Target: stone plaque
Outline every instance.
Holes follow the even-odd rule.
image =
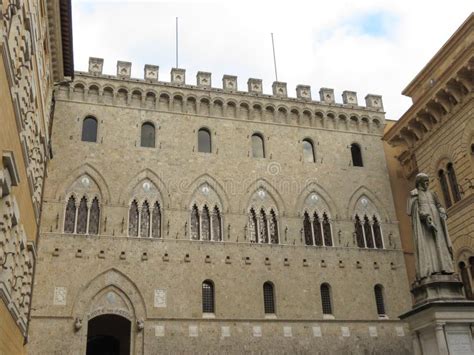
[[[283,329],[284,338],[285,337],[292,337],[292,327],[288,326],[284,326]]]
[[[198,337],[198,326],[194,325],[190,325],[189,328],[189,336],[192,337]]]
[[[66,305],[66,301],[67,291],[65,287],[55,287],[54,289],[54,293],[53,304],[55,305],[62,306]]]
[[[230,327],[228,326],[222,326],[221,329],[221,336],[224,337],[230,337]]]
[[[404,336],[405,336],[404,329],[402,326],[396,326],[395,328],[397,336],[401,337]]]
[[[350,337],[350,332],[349,327],[341,327],[341,335],[344,337]]]
[[[162,289],[155,289],[154,294],[154,307],[157,308],[165,308],[166,306],[166,290]]]
[[[261,326],[253,326],[253,336],[256,337],[261,337],[262,335],[262,331]]]
[[[158,337],[163,337],[165,334],[165,327],[162,325],[156,325],[155,328],[155,336]]]
[[[468,325],[464,329],[454,330],[450,330],[447,326],[446,333],[449,351],[450,354],[463,355],[469,355],[474,353],[473,345],[471,340],[470,329]]]
[[[377,337],[378,335],[377,331],[377,327],[375,326],[370,326],[368,327],[369,331],[369,335],[372,337]]]
[[[314,338],[315,337],[322,337],[322,333],[321,328],[320,326],[313,326],[312,329]]]

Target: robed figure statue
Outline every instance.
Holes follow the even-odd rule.
[[[436,194],[428,189],[429,183],[429,176],[423,173],[421,173],[416,176],[415,184],[416,188],[410,192],[410,197],[408,201],[407,212],[411,217],[416,259],[416,280],[421,280],[434,274],[454,274],[452,250],[452,245],[447,231],[446,220],[446,213],[444,209],[441,205]]]

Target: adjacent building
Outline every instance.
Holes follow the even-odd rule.
[[[54,105],[53,94],[53,85],[73,75],[70,1],[57,1],[32,0],[28,1],[6,1],[0,2],[0,155],[0,354],[24,354],[29,321],[32,286],[35,268],[37,239],[40,221],[42,194],[47,164],[50,158],[50,137]]]
[[[414,275],[413,250],[410,223],[407,218],[404,203],[407,199],[409,192],[414,186],[415,175],[420,172],[429,173],[431,186],[436,190],[441,202],[447,208],[449,233],[453,244],[453,254],[457,270],[461,276],[467,298],[473,299],[474,252],[474,22],[474,13],[467,19],[404,90],[403,94],[412,98],[413,104],[401,118],[390,126],[384,136],[394,198],[401,230],[402,242],[406,251],[408,272],[412,282]]]

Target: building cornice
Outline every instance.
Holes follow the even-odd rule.
[[[451,54],[452,56],[453,49],[460,45],[473,29],[474,25],[474,13],[471,13],[470,15],[456,31],[438,51],[433,57],[408,85],[402,92],[403,95],[412,97],[414,93],[419,88],[419,84],[424,82],[431,77],[432,73],[440,66],[440,63],[444,62]]]

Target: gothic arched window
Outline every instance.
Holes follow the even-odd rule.
[[[212,281],[210,280],[205,280],[202,284],[202,309],[203,313],[214,313],[215,311],[214,289],[214,285]]]
[[[447,164],[447,172],[453,198],[454,202],[457,202],[461,200],[461,195],[459,189],[459,184],[458,186],[456,175],[454,170],[453,163],[451,163],[451,162]]]
[[[446,176],[444,170],[440,169],[442,170],[439,170],[438,175],[441,187],[442,192],[444,199],[446,207],[447,208],[448,208],[452,205],[451,198],[449,192],[448,185],[446,180]]]
[[[328,217],[326,213],[324,213],[323,216],[323,227],[324,241],[324,245],[327,246],[331,246],[333,245],[332,240],[332,236],[331,225]]]
[[[365,247],[364,234],[362,224],[360,219],[358,215],[356,215],[355,218],[355,226],[356,242],[358,247],[363,248]]]
[[[211,135],[209,130],[205,128],[201,128],[198,132],[198,152],[206,153],[210,153],[212,152],[211,139]]]
[[[365,243],[367,248],[374,248],[373,234],[371,228],[370,222],[368,217],[365,214],[364,219],[364,223],[363,228],[364,226]]]
[[[146,238],[150,237],[150,229],[151,225],[150,224],[150,211],[149,206],[147,201],[145,201],[142,206],[140,214],[140,236]]]
[[[259,242],[262,243],[268,243],[268,228],[267,217],[265,211],[262,209],[261,208],[260,215],[260,219]]]
[[[265,158],[265,153],[264,142],[263,137],[259,134],[253,134],[251,138],[252,148],[252,157],[257,158]]]
[[[138,205],[136,200],[133,200],[133,201],[130,206],[129,213],[129,228],[128,235],[134,237],[138,237],[138,232],[139,226],[138,224],[139,220],[139,216]]]
[[[258,228],[257,217],[254,209],[252,208],[250,209],[249,218],[249,223],[248,221],[249,227],[248,225],[249,231],[249,236],[250,242],[257,243],[258,243]]]
[[[383,286],[379,284],[376,284],[374,288],[374,292],[377,310],[377,314],[380,316],[384,315],[386,314],[384,301],[383,292]]]
[[[332,307],[331,296],[331,292],[329,284],[325,283],[322,283],[320,287],[321,298],[322,310],[324,315],[329,315],[333,313]]]
[[[373,224],[372,226],[374,235],[375,243],[375,247],[381,249],[383,248],[383,240],[381,228],[380,224],[376,216],[373,216]]]
[[[192,208],[191,213],[191,239],[194,240],[199,240],[200,230],[200,221],[198,208],[195,204]]]
[[[304,139],[303,142],[303,153],[304,161],[306,162],[310,162],[314,163],[315,161],[314,147],[312,141],[311,141],[308,139]]]
[[[468,270],[465,263],[462,260],[458,265],[460,272],[461,279],[464,287],[464,291],[467,299],[473,299],[474,297],[474,296]]]
[[[318,214],[315,212],[313,216],[313,229],[315,244],[317,246],[323,246],[323,238],[321,222]]]
[[[204,206],[202,210],[201,217],[201,232],[200,239],[203,240],[209,241],[211,239],[210,236],[211,231],[210,228],[210,217],[209,210],[207,206]]]
[[[311,221],[309,215],[306,211],[304,214],[303,223],[303,228],[305,243],[307,245],[313,245],[313,239]]]
[[[99,226],[100,210],[99,203],[97,197],[95,197],[92,202],[91,207],[89,213],[89,222],[88,233],[90,234],[97,235],[99,232]]]
[[[87,227],[88,209],[86,196],[81,198],[80,202],[77,215],[77,220],[76,233],[79,234],[86,234],[87,232]]]
[[[156,202],[153,208],[152,215],[152,237],[155,238],[161,238],[161,211],[160,206],[158,202]]]
[[[352,143],[350,147],[351,150],[352,164],[354,166],[362,167],[363,165],[362,154],[360,145],[356,143]]]
[[[265,282],[263,286],[264,307],[264,310],[265,314],[274,314],[275,312],[274,285],[270,282]]]
[[[271,209],[269,219],[270,217],[269,223],[270,243],[274,244],[278,244],[279,243],[278,226],[276,215],[274,211],[272,210]]]
[[[215,206],[212,215],[212,236],[214,241],[222,241],[222,223],[221,219],[220,212],[217,206]]]
[[[148,122],[146,122],[142,124],[141,129],[141,147],[155,147],[155,127],[152,123]]]
[[[96,118],[89,116],[83,120],[81,141],[92,142],[96,142],[97,140],[97,131],[98,123]]]
[[[67,205],[66,206],[65,218],[64,227],[64,232],[67,233],[74,233],[75,231],[76,217],[76,204],[74,196],[71,196],[68,201]]]

